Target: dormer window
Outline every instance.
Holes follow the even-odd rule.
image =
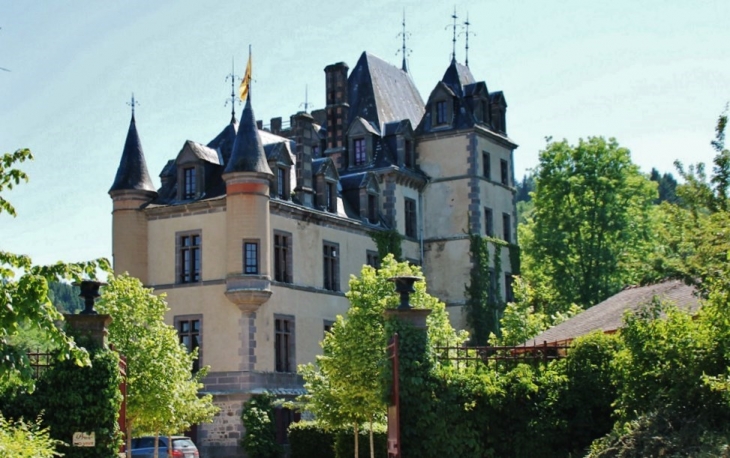
[[[377,196],[373,194],[368,194],[368,219],[371,224],[377,224],[378,220],[377,206]]]
[[[435,115],[436,125],[443,125],[448,123],[448,117],[447,119],[448,112],[447,108],[447,104],[446,100],[436,101],[435,110]]]
[[[358,138],[353,140],[353,147],[354,151],[353,153],[354,161],[354,165],[357,166],[365,165],[367,162],[367,154],[365,138]]]
[[[276,196],[280,199],[284,200],[288,200],[290,195],[289,174],[289,168],[285,167],[277,167],[276,170],[277,175],[276,190]]]
[[[325,185],[326,207],[327,211],[334,213],[338,212],[337,211],[337,205],[336,184],[332,182],[326,182]]]
[[[406,139],[404,143],[404,166],[408,168],[414,168],[414,160],[413,141]]]
[[[182,199],[186,200],[193,199],[197,196],[197,190],[196,167],[187,167],[183,169],[183,190]]]

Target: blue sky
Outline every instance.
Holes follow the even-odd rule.
[[[527,0],[510,2],[413,0],[236,2],[226,1],[28,1],[0,0],[0,66],[12,71],[0,71],[0,153],[29,146],[36,160],[22,166],[32,181],[2,195],[16,206],[18,218],[0,215],[0,249],[31,255],[36,263],[83,260],[111,255],[111,202],[107,194],[115,174],[129,123],[129,98],[133,91],[138,101],[136,120],[154,184],[165,161],[175,157],[187,138],[206,144],[228,123],[231,108],[224,105],[231,88],[225,80],[234,58],[237,74],[242,74],[249,43],[253,47],[254,64],[253,107],[258,118],[287,117],[301,109],[306,85],[313,109],[324,106],[324,66],[343,60],[352,67],[365,49],[399,66],[401,14],[405,9],[409,39],[411,74],[425,100],[449,64],[451,49],[450,17],[455,6],[461,22],[468,11],[471,27],[469,65],[477,80],[485,80],[490,91],[504,90],[508,104],[508,133],[520,146],[515,153],[517,177],[535,165],[546,136],[572,141],[592,135],[612,136],[632,151],[632,158],[646,173],[653,167],[674,173],[673,160],[711,162],[713,153],[709,146],[715,121],[730,98],[730,1],[643,1]],[[457,60],[464,62],[464,35],[457,42]]]

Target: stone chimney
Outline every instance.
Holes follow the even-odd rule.
[[[314,191],[313,186],[312,163],[313,156],[312,151],[312,147],[318,145],[319,141],[317,135],[313,131],[312,125],[314,121],[311,115],[305,112],[300,112],[292,116],[291,121],[293,138],[295,142],[296,168],[296,177],[297,185],[295,192],[304,206],[311,207],[314,205]]]
[[[325,155],[332,158],[338,170],[343,168],[342,158],[346,149],[346,140],[345,136],[347,129],[347,122],[349,110],[348,95],[348,84],[347,79],[349,67],[343,62],[325,66],[326,82],[326,121],[327,137]]]

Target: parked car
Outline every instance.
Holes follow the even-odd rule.
[[[189,437],[183,436],[171,436],[172,448],[171,454],[168,453],[168,437],[159,437],[158,454],[158,458],[199,458],[199,453],[197,447]],[[154,454],[155,436],[144,436],[132,439],[132,458],[154,458]]]

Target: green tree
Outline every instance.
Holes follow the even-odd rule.
[[[49,283],[61,281],[79,281],[84,277],[95,278],[98,268],[109,272],[110,268],[108,261],[104,259],[70,264],[59,262],[49,266],[34,265],[30,257],[0,250],[0,391],[10,383],[23,383],[32,384],[30,367],[26,352],[23,335],[27,331],[35,333],[38,340],[57,350],[58,360],[74,359],[78,364],[86,365],[90,363],[88,353],[77,345],[56,323],[63,321],[63,315],[53,306],[49,297]],[[28,177],[17,165],[33,158],[28,149],[21,149],[11,153],[6,153],[0,156],[0,215],[4,212],[12,216],[16,216],[16,211],[12,204],[2,196],[3,191],[12,189],[23,181],[27,181]]]
[[[535,207],[532,220],[526,224],[521,234],[531,233],[522,239],[522,248],[524,255],[523,274],[531,284],[544,280],[555,291],[558,307],[564,310],[573,302],[588,308],[637,280],[636,267],[650,248],[649,208],[656,195],[656,186],[647,179],[631,161],[629,151],[621,146],[613,139],[591,137],[573,146],[566,141],[557,142],[549,141],[545,150],[541,152],[536,174],[536,187],[533,198]]]
[[[212,404],[211,395],[198,396],[198,391],[202,386],[199,379],[205,374],[205,369],[196,374],[192,373],[193,362],[197,357],[197,350],[191,353],[179,343],[177,333],[174,328],[164,323],[164,315],[168,308],[163,296],[156,296],[150,289],[144,288],[139,280],[126,274],[110,279],[97,305],[99,311],[110,315],[114,319],[109,327],[109,340],[119,352],[127,358],[127,448],[131,454],[131,438],[133,432],[169,435],[182,432],[193,424],[210,421],[217,410]]]
[[[656,204],[663,202],[676,203],[678,202],[678,198],[676,194],[676,189],[678,185],[677,181],[671,173],[660,174],[658,170],[653,167],[650,173],[650,180],[656,182],[658,186],[658,198],[654,200]]]
[[[385,331],[384,310],[398,307],[400,297],[395,293],[393,284],[389,279],[396,276],[422,276],[420,268],[404,262],[398,263],[391,254],[383,259],[380,269],[364,266],[360,277],[351,277],[346,295],[350,302],[350,307],[345,317],[340,316],[322,343],[323,355],[317,357],[316,365],[312,364],[300,366],[299,371],[304,377],[309,394],[303,398],[307,410],[312,411],[319,420],[334,427],[349,424],[355,425],[355,441],[358,436],[357,426],[384,418],[386,407],[384,399],[386,388],[383,384],[387,343],[388,337]],[[450,325],[444,304],[427,293],[425,282],[417,282],[410,303],[416,308],[424,308],[432,310],[428,318],[428,334],[431,345],[448,343],[459,345],[467,339],[465,333],[456,333]],[[373,456],[372,426],[370,436],[371,456]],[[356,441],[355,453],[357,457],[358,449]]]
[[[80,291],[79,287],[63,282],[51,282],[49,285],[49,296],[54,306],[60,311],[64,313],[74,314],[84,309],[84,301],[79,295]]]

